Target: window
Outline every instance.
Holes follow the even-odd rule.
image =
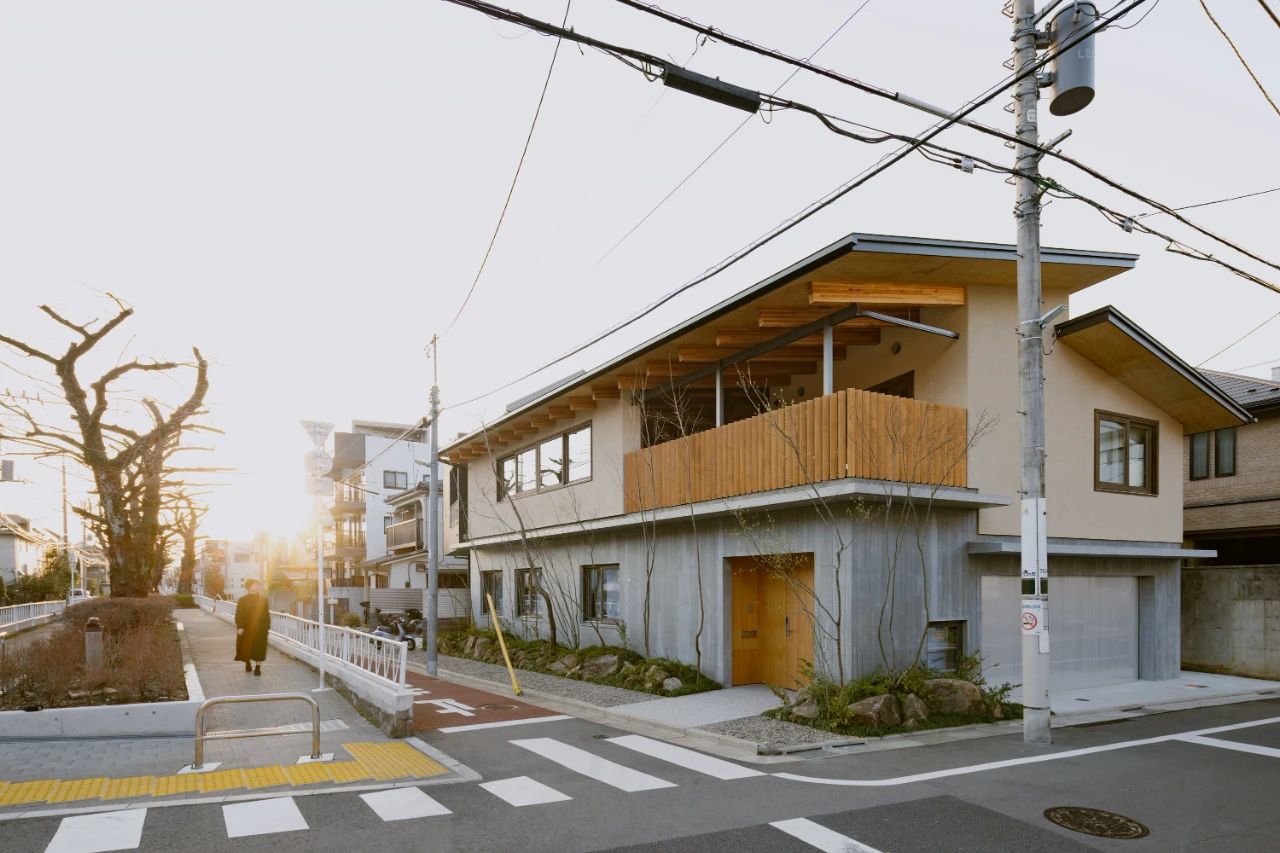
[[[1191,480],[1198,480],[1208,478],[1209,474],[1209,439],[1210,433],[1198,433],[1190,436],[1190,468],[1189,475]]]
[[[388,470],[383,472],[383,484],[384,488],[400,490],[406,490],[408,487],[408,475],[406,472],[392,471]]]
[[[384,521],[383,526],[384,534],[386,534],[392,524],[392,515],[384,515]]]
[[[549,438],[512,456],[499,460],[497,471],[497,487],[498,501],[511,495],[544,490],[590,479],[592,467],[591,454],[591,425],[587,424],[575,430]]]
[[[926,649],[926,665],[931,669],[943,672],[953,672],[958,668],[959,658],[963,655],[962,640],[963,621],[929,623],[927,630]]]
[[[619,567],[615,565],[582,566],[583,599],[583,619],[588,622],[618,620],[620,616],[619,597]]]
[[[1156,472],[1156,452],[1157,424],[1152,421],[1097,411],[1095,415],[1096,423],[1095,442],[1095,490],[1153,495],[1157,493]]]
[[[483,594],[492,597],[496,611],[500,618],[504,611],[504,604],[503,597],[504,583],[503,573],[499,570],[488,570],[481,573]],[[482,602],[482,607],[487,614],[489,611],[488,601],[486,597]]]
[[[538,592],[541,578],[541,568],[528,568],[516,570],[516,593],[517,617],[536,618],[540,612],[540,597]]]
[[[1233,476],[1236,472],[1236,430],[1234,427],[1215,431],[1215,477]]]

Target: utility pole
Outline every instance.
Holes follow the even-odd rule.
[[[1018,356],[1022,418],[1021,441],[1021,490],[1022,494],[1021,557],[1024,599],[1022,610],[1022,700],[1024,707],[1024,742],[1044,744],[1051,743],[1049,695],[1050,658],[1046,622],[1048,603],[1044,580],[1046,551],[1044,386],[1040,240],[1040,189],[1033,177],[1039,176],[1038,121],[1039,80],[1034,72],[1018,81],[1015,91],[1016,168],[1022,174],[1016,178]],[[1014,70],[1021,74],[1037,62],[1035,0],[1014,0]],[[1028,580],[1032,588],[1029,600],[1026,596]]]
[[[433,336],[431,342],[431,354],[433,373],[433,382],[430,393],[430,439],[428,492],[426,528],[428,553],[428,567],[426,613],[426,673],[433,676],[437,674],[438,600],[438,578],[440,549],[443,539],[441,535],[441,510],[438,492],[439,486],[438,431],[439,403],[438,372],[438,336]]]
[[[61,488],[62,532],[63,552],[67,561],[70,575],[70,590],[76,589],[75,570],[75,565],[69,538],[68,515],[67,479],[66,456],[61,455]]]

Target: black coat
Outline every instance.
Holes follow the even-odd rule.
[[[243,633],[237,636],[235,660],[244,662],[265,660],[270,619],[269,602],[264,596],[256,594],[246,594],[237,601],[235,619],[236,629],[243,629]]]

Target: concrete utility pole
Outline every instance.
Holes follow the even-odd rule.
[[[1032,146],[1038,144],[1038,118],[1039,82],[1034,72],[1017,82],[1015,93],[1015,132],[1021,142],[1016,148],[1016,168],[1027,176],[1016,177],[1018,348],[1022,413],[1021,446],[1021,479],[1022,503],[1021,548],[1022,578],[1033,585],[1031,601],[1024,598],[1020,622],[1022,629],[1022,701],[1024,705],[1024,742],[1043,744],[1051,743],[1049,696],[1049,636],[1045,625],[1048,608],[1043,569],[1047,565],[1045,521],[1045,432],[1040,240],[1040,189],[1030,176],[1038,176],[1039,154]],[[1014,0],[1014,69],[1020,74],[1036,62],[1037,46],[1034,0]]]
[[[426,670],[428,675],[437,675],[438,602],[438,578],[440,549],[443,538],[440,534],[441,528],[441,509],[438,493],[439,481],[438,434],[439,401],[438,374],[438,336],[432,336],[431,353],[433,372],[433,382],[430,393],[430,439],[428,492],[426,528],[428,555],[427,595],[426,608]]]
[[[62,536],[63,552],[67,560],[70,576],[70,590],[76,589],[75,566],[74,557],[69,539],[68,510],[66,457],[62,455],[61,462]]]

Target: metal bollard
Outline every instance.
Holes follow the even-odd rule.
[[[101,623],[99,617],[90,617],[87,621],[85,627],[85,668],[87,677],[92,680],[101,676],[102,668],[103,640]]]

